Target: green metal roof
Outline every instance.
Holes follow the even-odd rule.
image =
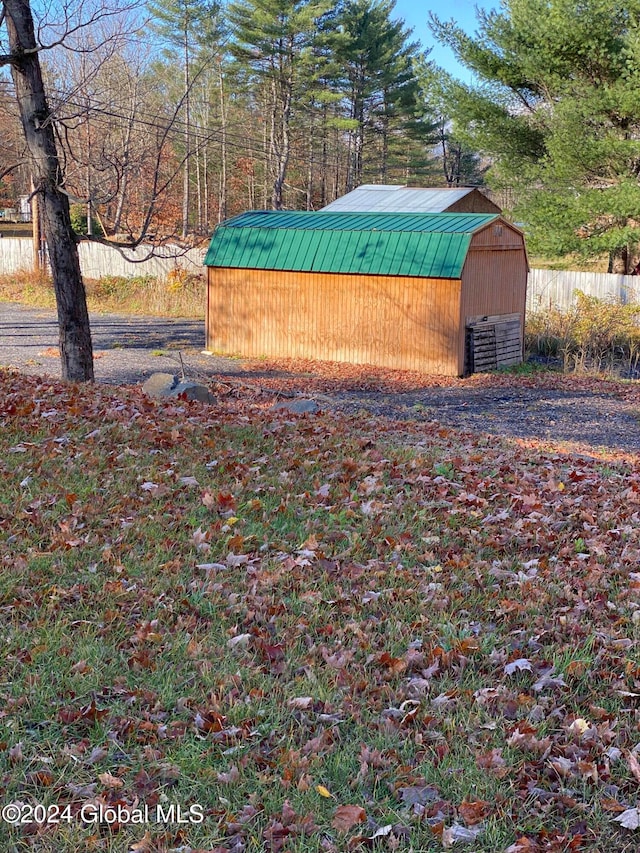
[[[496,214],[412,214],[254,211],[240,215],[221,224],[214,233],[204,262],[206,266],[316,272],[456,278],[460,276],[473,233],[497,218]]]

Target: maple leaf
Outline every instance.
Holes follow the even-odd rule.
[[[562,676],[557,676],[553,674],[553,670],[549,669],[541,675],[541,677],[532,685],[532,689],[537,692],[540,692],[548,688],[566,688],[567,685]]]
[[[489,814],[491,807],[489,802],[477,800],[464,800],[458,807],[458,811],[468,827],[472,826],[479,823]]]
[[[192,533],[192,538],[197,550],[204,551],[208,551],[211,547],[207,540],[208,540],[208,532],[202,530],[200,526]]]
[[[355,805],[343,805],[337,807],[332,820],[331,826],[338,831],[344,833],[348,832],[356,825],[366,820],[366,813],[363,807]]]

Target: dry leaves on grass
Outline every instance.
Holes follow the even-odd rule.
[[[299,419],[245,407],[210,409],[181,401],[159,404],[127,391],[116,393],[0,374],[0,535],[3,682],[0,686],[0,775],[9,800],[50,796],[75,811],[99,797],[107,804],[203,802],[207,819],[178,831],[149,831],[156,848],[236,850],[441,849],[465,844],[476,850],[563,851],[623,849],[637,831],[640,669],[637,662],[637,615],[640,605],[640,467],[636,461],[535,449],[442,428],[325,415]],[[122,849],[149,842],[144,834],[122,826]],[[74,825],[66,850],[82,849],[88,830]],[[24,846],[36,849],[36,835],[24,835]]]

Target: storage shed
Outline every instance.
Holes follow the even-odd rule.
[[[388,185],[366,184],[358,187],[323,208],[318,212],[388,212],[434,213],[443,212],[487,213],[502,213],[501,209],[477,188],[469,187],[445,188],[417,188],[400,185]]]
[[[521,362],[528,265],[522,232],[499,216],[488,214],[400,214],[258,211],[239,215],[216,228],[204,262],[208,269],[206,344],[208,351],[257,357],[300,357],[374,365],[448,375],[459,375]]]

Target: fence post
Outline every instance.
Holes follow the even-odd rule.
[[[41,269],[41,245],[42,237],[41,233],[40,210],[39,199],[35,189],[33,179],[31,179],[31,196],[30,200],[31,208],[33,251],[33,268],[36,273],[39,273]]]

